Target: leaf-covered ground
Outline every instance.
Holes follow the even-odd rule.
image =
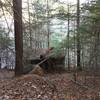
[[[93,89],[88,89],[84,87],[83,86],[73,82],[72,79],[72,75],[67,73],[63,73],[59,74],[60,73],[52,74],[47,74],[43,76],[34,75],[32,74],[24,75],[20,77],[15,78],[13,77],[14,73],[12,72],[4,71],[0,71],[0,100],[91,100],[91,97],[96,94],[95,93]]]

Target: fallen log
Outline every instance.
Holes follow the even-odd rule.
[[[35,74],[41,76],[45,75],[44,74],[44,70],[38,65],[36,65],[34,69],[33,67],[33,69],[30,73],[29,71],[29,74]]]
[[[39,69],[38,68],[37,66],[38,66],[44,70],[46,72],[54,72],[56,70],[61,69],[61,71],[64,67],[64,55],[63,57],[61,56],[62,57],[58,56],[60,57],[47,56],[46,58],[42,59],[39,58],[27,60],[27,62],[28,66],[27,64],[24,70],[24,74],[25,72],[26,74],[31,72],[31,71],[35,70],[38,71],[35,69]],[[34,73],[35,73],[35,72],[34,71]],[[37,73],[37,72],[36,72],[36,73]]]

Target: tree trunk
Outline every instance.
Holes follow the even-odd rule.
[[[81,49],[80,44],[80,35],[79,31],[80,21],[80,0],[77,0],[77,68],[78,70],[82,70],[82,68],[80,62],[80,54],[81,50],[79,49]]]
[[[1,56],[0,58],[0,70],[1,68]]]
[[[69,27],[70,22],[69,13],[69,3],[68,5],[68,24],[67,22],[68,26],[67,25],[68,29],[67,37],[68,41],[68,69],[70,72],[70,60],[69,55],[70,57],[69,52],[70,54],[69,49],[69,32],[70,30],[69,29],[70,25]]]
[[[47,1],[47,36],[48,48],[50,47],[50,30],[49,27],[50,29],[49,24],[50,24],[49,19],[49,4],[48,0]]]
[[[32,49],[32,35],[31,26],[31,22],[30,9],[30,4],[29,0],[27,0],[28,9],[28,13],[29,23],[29,28],[30,40],[30,49]]]
[[[14,25],[15,39],[15,46],[16,58],[15,61],[16,59],[15,66],[15,75],[18,76],[22,74],[23,72],[23,41],[22,26],[22,0],[13,0],[13,4],[14,18]]]

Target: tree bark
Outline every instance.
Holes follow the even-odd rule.
[[[16,60],[15,65],[15,75],[18,76],[22,74],[23,72],[23,39],[22,24],[22,0],[13,0],[13,5],[14,19],[14,25],[15,39],[15,51],[16,55],[15,62]]]
[[[30,40],[30,49],[32,49],[32,35],[31,26],[31,22],[30,9],[30,4],[29,0],[27,0],[28,10],[29,23],[29,28]]]
[[[1,68],[1,56],[0,58],[0,70]]]
[[[80,48],[81,50],[80,39],[79,27],[80,25],[80,0],[77,0],[77,68],[78,70],[82,70],[81,64],[79,63],[81,63],[80,58],[80,53],[81,52]]]
[[[49,24],[50,24],[49,17],[49,4],[48,0],[47,1],[47,36],[48,48],[50,47],[50,30],[49,27],[50,29]]]
[[[70,23],[69,12],[69,3],[68,5],[68,21],[67,26],[68,24],[67,28],[68,27],[67,40],[68,38],[68,69],[70,72],[70,58],[69,55],[70,57],[69,53],[70,55],[69,48],[69,37],[70,31],[69,33],[70,29],[69,31],[70,25],[69,27]]]

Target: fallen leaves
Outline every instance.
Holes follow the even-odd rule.
[[[83,100],[91,100],[91,95],[95,94],[92,91],[85,89],[71,81],[70,79],[72,78],[71,74],[63,73],[62,74],[58,73],[59,74],[55,73],[57,74],[47,74],[43,76],[41,76],[34,74],[23,75],[23,76],[12,79],[4,80],[0,80],[0,100],[78,100],[76,99]]]
[[[38,100],[36,99],[43,100],[53,100],[54,93],[55,91],[55,97],[56,95],[56,91],[51,87],[50,86],[43,78],[36,75],[26,75],[19,78],[15,79],[14,79],[9,82],[8,81],[8,85],[4,84],[2,89],[5,91],[3,92],[1,92],[3,90],[0,89],[0,93],[1,100]]]

